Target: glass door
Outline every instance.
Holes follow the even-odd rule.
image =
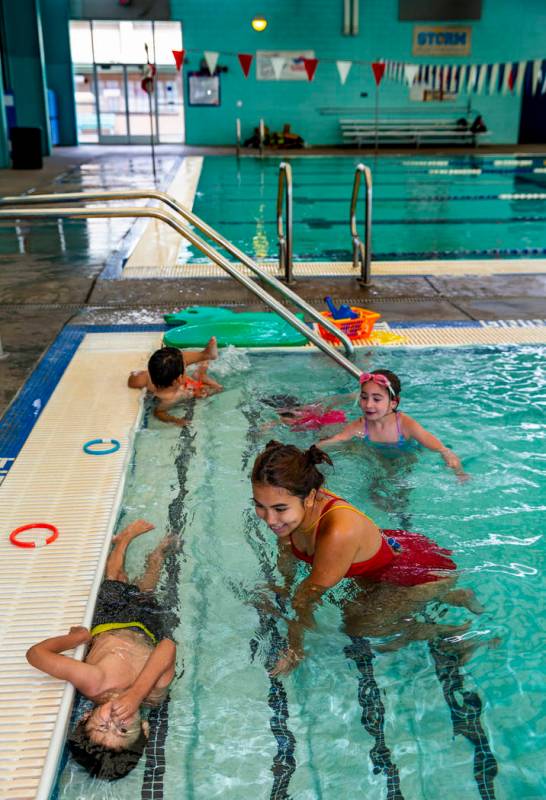
[[[129,134],[127,116],[126,71],[124,65],[116,64],[96,65],[97,105],[97,112],[99,128],[99,144],[112,144],[127,143]]]

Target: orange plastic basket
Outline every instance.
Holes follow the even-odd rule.
[[[382,316],[379,313],[359,307],[351,307],[352,311],[359,315],[353,319],[349,318],[333,319],[332,315],[329,311],[321,312],[321,315],[333,322],[335,326],[352,339],[367,338],[371,336],[375,322]],[[335,343],[340,342],[338,338],[328,330],[322,327],[319,322],[319,332],[323,339]]]

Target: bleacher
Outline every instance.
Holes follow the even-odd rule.
[[[340,119],[340,126],[344,143],[361,145],[378,143],[385,144],[404,144],[418,147],[422,144],[456,144],[477,146],[483,137],[490,135],[490,131],[480,132],[473,132],[468,121],[468,127],[462,127],[458,120],[449,120],[445,118],[418,118],[380,119],[376,122],[375,118],[362,118]]]

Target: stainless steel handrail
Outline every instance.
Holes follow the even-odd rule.
[[[144,217],[157,219],[166,223],[213,261],[232,277],[265,303],[321,350],[354,377],[358,379],[362,372],[344,356],[333,348],[308,326],[252,280],[237,269],[234,265],[198,236],[194,232],[190,227],[181,223],[170,213],[156,208],[122,207],[66,208],[49,209],[16,209],[0,210],[0,219],[53,218],[123,218]]]
[[[263,272],[253,260],[192,212],[187,209],[169,194],[158,190],[138,190],[106,191],[76,193],[62,193],[0,197],[0,206],[37,205],[60,203],[67,201],[90,202],[101,200],[154,199],[164,203],[210,238],[222,248],[229,252],[264,282],[290,300],[309,316],[331,332],[342,342],[347,355],[354,354],[354,347],[350,339],[329,320],[324,317],[296,293],[275,277]]]
[[[292,172],[290,164],[285,162],[281,162],[279,169],[277,200],[277,231],[279,247],[279,268],[284,271],[286,285],[294,283],[293,272],[293,258],[292,235],[293,218],[292,213]],[[283,199],[286,203],[286,235],[285,232],[283,222]]]
[[[356,271],[360,262],[361,272],[359,282],[365,285],[369,285],[371,278],[371,230],[372,196],[372,182],[371,169],[361,163],[356,166],[350,210],[350,228],[353,245],[353,266]],[[365,197],[365,238],[363,244],[358,234],[356,219],[356,209],[362,175],[364,176],[366,190]]]

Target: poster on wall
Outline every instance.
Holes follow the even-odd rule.
[[[458,56],[468,56],[471,52],[471,34],[472,30],[470,26],[431,26],[415,25],[413,32],[413,55]]]
[[[192,106],[220,106],[220,83],[218,74],[211,76],[193,72],[188,72],[188,103]]]
[[[293,80],[308,81],[308,77],[304,65],[304,59],[311,59],[315,58],[315,51],[311,50],[305,51],[256,51],[256,76],[257,80]]]

